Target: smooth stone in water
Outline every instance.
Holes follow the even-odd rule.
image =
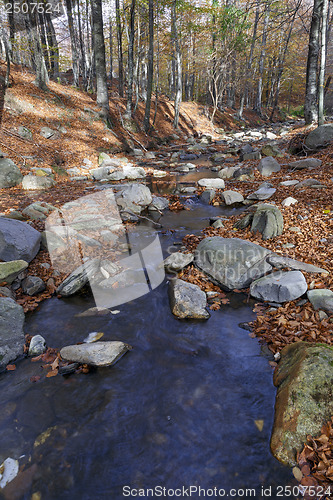
[[[192,263],[194,259],[194,255],[191,253],[187,253],[187,254],[179,252],[177,252],[172,254],[164,260],[164,266],[167,271],[171,273],[180,271],[188,265]]]
[[[152,198],[152,203],[148,206],[148,210],[151,211],[161,211],[166,210],[169,206],[169,200],[166,198],[153,195]]]
[[[208,319],[210,316],[207,310],[206,311],[207,301],[206,294],[197,285],[178,279],[170,280],[169,291],[169,295],[171,310],[175,316],[181,319]]]
[[[216,190],[214,189],[206,189],[202,192],[204,193],[201,193],[200,198],[203,203],[210,204],[214,198],[216,194]]]
[[[224,189],[225,185],[224,180],[219,178],[203,178],[198,181],[198,184],[199,186],[213,189]]]
[[[250,292],[252,296],[261,300],[266,301],[281,303],[294,300],[302,296],[307,290],[307,284],[304,275],[299,271],[289,271],[285,272],[276,272],[263,277],[253,282],[250,287]]]
[[[108,341],[102,342],[87,343],[79,345],[72,345],[64,347],[60,350],[60,354],[63,359],[67,361],[71,361],[89,365],[102,367],[105,366],[110,366],[116,363],[128,350],[133,349],[129,345],[119,341]]]
[[[24,318],[25,320],[23,308],[12,299],[0,297],[0,371],[5,369],[6,365],[17,358],[19,356],[23,354],[23,348],[25,341],[25,339],[23,330]]]
[[[34,356],[38,356],[44,353],[46,349],[46,343],[44,338],[40,335],[36,335],[31,338],[28,354],[28,355],[34,357]]]

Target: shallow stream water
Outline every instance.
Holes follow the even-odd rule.
[[[134,347],[115,366],[96,370],[88,374],[49,378],[42,377],[41,381],[32,384],[30,377],[40,375],[43,371],[39,364],[26,359],[18,363],[16,371],[0,374],[0,460],[10,456],[32,466],[33,478],[32,484],[28,474],[22,481],[22,495],[16,498],[31,499],[32,492],[40,492],[42,500],[117,500],[123,498],[123,487],[140,488],[166,487],[172,489],[195,485],[204,488],[255,489],[255,498],[264,498],[261,493],[262,487],[293,484],[291,472],[274,459],[269,450],[269,441],[274,411],[275,389],[272,382],[272,370],[262,347],[238,324],[253,320],[252,305],[244,294],[230,294],[230,304],[212,312],[209,321],[181,321],[172,316],[168,301],[168,283],[166,279],[159,287],[141,298],[118,307],[120,314],[93,318],[78,318],[78,314],[95,305],[90,294],[66,299],[52,298],[42,303],[38,310],[28,316],[25,327],[26,333],[43,335],[49,347],[59,347],[82,341],[90,331],[104,331],[103,340],[121,340]],[[161,219],[160,239],[164,252],[188,233],[198,233],[209,224],[209,216],[226,215],[236,212],[201,204],[195,197],[189,205],[190,210],[177,213],[168,212]],[[48,429],[45,442],[34,447],[35,440]],[[263,420],[263,427],[260,431],[254,423]],[[246,494],[239,492],[232,498],[244,498]]]

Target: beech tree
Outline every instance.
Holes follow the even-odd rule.
[[[109,102],[106,71],[105,48],[103,26],[102,5],[101,0],[92,0],[92,21],[94,45],[94,54],[96,75],[97,95],[97,104],[101,106],[103,115],[107,118],[109,111]]]

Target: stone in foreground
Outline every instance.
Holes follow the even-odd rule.
[[[6,282],[7,284],[11,284],[19,274],[23,271],[28,267],[28,263],[23,260],[17,260],[13,261],[5,262],[0,262],[0,282]]]
[[[71,361],[89,365],[102,367],[105,366],[110,366],[116,363],[127,351],[133,349],[129,345],[119,341],[107,341],[103,342],[87,343],[79,345],[72,345],[64,347],[60,350],[60,354],[63,359],[67,361]]]
[[[305,145],[311,150],[315,150],[327,145],[333,140],[333,123],[329,123],[320,126],[315,129],[309,133],[305,141]]]
[[[329,312],[333,313],[333,291],[326,289],[316,289],[308,291],[308,298],[315,310],[321,309],[325,310]]]
[[[22,180],[23,176],[21,172],[17,166],[16,166],[12,160],[5,158],[0,158],[0,189],[12,187],[18,185]]]
[[[18,260],[22,260],[29,262],[35,257],[39,250],[40,246],[41,236],[39,232],[26,223],[12,219],[0,217],[0,259],[5,261]]]
[[[223,288],[229,290],[246,288],[255,280],[272,270],[271,265],[266,262],[266,258],[271,252],[271,251],[256,244],[248,241],[237,238],[224,238],[217,236],[206,238],[200,242],[195,251],[195,264],[210,277],[213,281]]]
[[[274,384],[277,388],[274,424],[271,439],[271,449],[274,456],[285,465],[292,466],[296,465],[296,455],[303,447],[308,435],[316,436],[320,433],[322,425],[329,419],[333,413],[332,387],[333,383],[333,348],[327,345],[302,342],[298,342],[287,346],[281,351],[281,359],[274,374]]]
[[[24,318],[24,314],[22,306],[18,305],[13,299],[5,297],[5,298],[0,297],[0,371],[4,370],[7,364],[14,360],[19,356],[23,354],[23,350],[25,339],[23,330]]]
[[[274,205],[268,204],[259,204],[253,217],[251,228],[251,232],[255,233],[259,232],[262,236],[264,240],[273,238],[282,234],[284,225],[283,218],[281,211]]]
[[[288,271],[286,272],[276,272],[263,277],[253,282],[250,287],[251,296],[261,300],[266,301],[281,303],[294,300],[302,296],[307,290],[307,284],[303,274],[299,271]]]
[[[175,279],[170,282],[169,289],[169,295],[171,310],[174,315],[181,319],[208,319],[210,316],[206,309],[207,303],[206,294],[197,285],[186,282],[180,279]]]

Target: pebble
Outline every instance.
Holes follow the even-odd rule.
[[[28,355],[34,357],[44,353],[46,348],[46,343],[44,338],[40,335],[36,335],[34,336],[33,336],[30,342],[29,350]]]

